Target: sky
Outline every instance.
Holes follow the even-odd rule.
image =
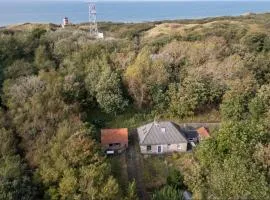
[[[270,1],[270,0],[92,0],[95,2],[110,2],[117,1],[115,2],[119,1],[128,2],[135,2],[152,1],[160,1],[164,2],[169,1],[185,1],[183,2],[192,1],[210,1],[216,2],[219,1],[231,1],[229,2],[238,1],[238,2],[241,1],[247,2],[248,1],[256,2],[265,1]],[[35,2],[54,1],[68,2],[72,1],[85,2],[93,1],[91,0],[0,0],[0,3],[3,2]],[[1,4],[0,5],[1,7]]]
[[[16,2],[21,1],[19,2],[35,1],[35,2],[40,1],[64,1],[62,2],[69,1],[77,1],[86,2],[89,0],[0,0],[0,2]],[[239,1],[237,2],[242,1],[259,1],[257,2],[262,1],[270,1],[270,0],[167,0],[169,1]],[[165,2],[166,0],[94,0],[95,2],[104,1],[161,1]]]

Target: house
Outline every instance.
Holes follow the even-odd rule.
[[[104,151],[108,154],[120,153],[124,151],[127,147],[128,149],[128,129],[126,128],[123,128],[119,129],[102,129],[101,132],[101,144]]]
[[[209,130],[209,129],[205,127],[201,127],[197,129],[198,134],[199,136],[199,140],[203,140],[210,137]]]
[[[187,150],[187,145],[188,141],[185,137],[185,135],[178,126],[172,122],[167,121],[159,122],[155,122],[157,121],[150,123],[140,127],[137,129],[139,140],[140,149],[142,154],[158,154],[176,152],[186,152]]]

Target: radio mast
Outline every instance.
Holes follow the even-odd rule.
[[[88,3],[89,9],[89,22],[90,26],[89,29],[90,33],[93,37],[97,37],[98,36],[98,32],[97,21],[96,22],[97,18],[96,3],[92,1]]]

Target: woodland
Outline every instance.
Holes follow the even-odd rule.
[[[0,180],[0,199],[7,200],[56,199],[75,199],[108,200],[120,199],[131,200],[137,199],[134,182],[122,189],[117,178],[112,172],[110,163],[102,151],[100,145],[100,129],[104,127],[121,127],[134,128],[156,117],[179,122],[221,122],[221,128],[213,132],[212,136],[198,145],[192,153],[174,157],[174,170],[169,176],[166,184],[153,193],[152,200],[178,199],[183,189],[191,191],[195,199],[270,199],[270,50],[270,14],[251,15],[246,16],[213,18],[197,20],[182,20],[128,24],[105,22],[99,24],[99,28],[105,35],[105,40],[96,40],[89,35],[86,24],[77,24],[63,29],[54,24],[27,24],[8,26],[0,29]]]

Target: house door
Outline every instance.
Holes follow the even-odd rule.
[[[162,146],[158,146],[158,153],[162,153]]]

